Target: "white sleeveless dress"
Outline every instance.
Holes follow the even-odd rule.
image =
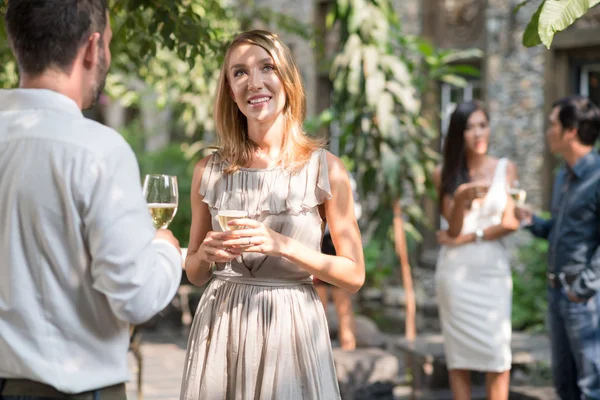
[[[495,240],[456,246],[442,246],[436,268],[436,289],[445,348],[446,361],[448,369],[462,369],[478,371],[499,372],[509,370],[511,366],[511,332],[512,280],[508,252],[501,240]],[[480,202],[476,202],[466,214],[463,223],[462,234],[472,233],[478,228],[482,230],[500,223],[507,203],[506,184],[507,159],[502,159],[498,162],[490,189],[487,194]]]

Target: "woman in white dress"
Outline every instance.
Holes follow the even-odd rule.
[[[486,372],[487,400],[508,400],[511,360],[511,319],[512,285],[509,255],[501,239],[517,229],[520,225],[514,215],[514,203],[507,193],[507,183],[517,180],[516,166],[506,158],[498,159],[487,155],[490,131],[487,113],[478,102],[466,102],[458,105],[451,118],[444,148],[443,164],[434,177],[440,197],[440,207],[446,229],[438,232],[438,240],[442,246],[436,268],[436,288],[445,346],[446,359],[452,391],[456,400],[471,399],[471,371]]]
[[[192,186],[192,224],[188,251],[185,263],[186,273],[192,284],[203,285],[212,278],[201,299],[191,328],[181,392],[181,400],[275,400],[340,399],[325,313],[312,282],[312,276],[354,293],[364,283],[365,273],[360,234],[355,215],[349,176],[341,161],[323,148],[319,140],[306,136],[302,128],[305,100],[300,74],[293,61],[289,48],[274,34],[264,31],[250,31],[238,35],[227,50],[219,82],[215,107],[215,120],[220,142],[219,150],[196,164]],[[321,254],[322,224],[325,220],[329,225],[337,256]],[[237,210],[238,216],[222,227],[218,218]],[[216,262],[217,272],[210,267]]]

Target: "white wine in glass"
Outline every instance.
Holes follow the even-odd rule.
[[[511,188],[510,190],[509,188],[509,193],[517,205],[522,206],[525,204],[526,198],[526,191],[522,189]]]
[[[243,229],[243,226],[229,226],[227,222],[237,219],[241,219],[249,217],[246,212],[238,210],[220,210],[217,216],[219,223],[223,231],[239,229]],[[242,274],[237,272],[232,269],[231,262],[232,261],[228,260],[225,265],[224,269],[220,271],[214,271],[213,274],[220,276],[230,276],[228,277],[242,276]]]
[[[525,190],[521,188],[518,181],[514,181],[510,187],[508,188],[508,192],[517,205],[521,207],[524,206],[526,200],[526,196],[527,194]]]
[[[147,201],[149,211],[156,229],[166,229],[176,214],[178,206],[178,186],[176,177],[167,175],[146,175],[144,180],[143,191]]]
[[[170,223],[176,214],[178,206],[177,204],[159,203],[149,203],[148,206],[154,225],[156,229],[162,229],[167,228]]]

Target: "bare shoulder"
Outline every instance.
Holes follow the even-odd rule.
[[[326,158],[328,167],[328,172],[330,181],[338,181],[341,179],[347,181],[349,180],[348,176],[348,172],[341,159],[329,151],[325,150],[326,154]]]
[[[511,160],[507,158],[506,159],[507,165],[507,169],[510,171],[516,171],[517,169],[517,167],[515,163]]]
[[[210,155],[205,157],[198,161],[195,165],[194,170],[194,174],[198,173],[202,173],[213,156],[212,154]]]
[[[510,178],[514,178],[516,179],[518,175],[518,169],[515,163],[509,159],[505,159],[507,160],[506,172],[508,177]]]
[[[192,186],[199,190],[202,178],[207,165],[213,156],[212,154],[205,157],[200,160],[196,163],[194,167],[193,178]],[[193,190],[194,193],[198,192],[198,190]]]

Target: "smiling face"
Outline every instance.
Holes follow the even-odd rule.
[[[464,133],[465,145],[467,151],[478,155],[484,155],[488,152],[489,136],[490,132],[488,119],[485,113],[481,110],[476,110],[468,118]]]
[[[257,45],[242,43],[231,50],[227,70],[227,74],[231,95],[240,110],[246,117],[250,126],[254,122],[261,123],[271,121],[282,115],[286,102],[286,95],[281,80],[276,71],[276,66],[273,59],[265,49]]]

